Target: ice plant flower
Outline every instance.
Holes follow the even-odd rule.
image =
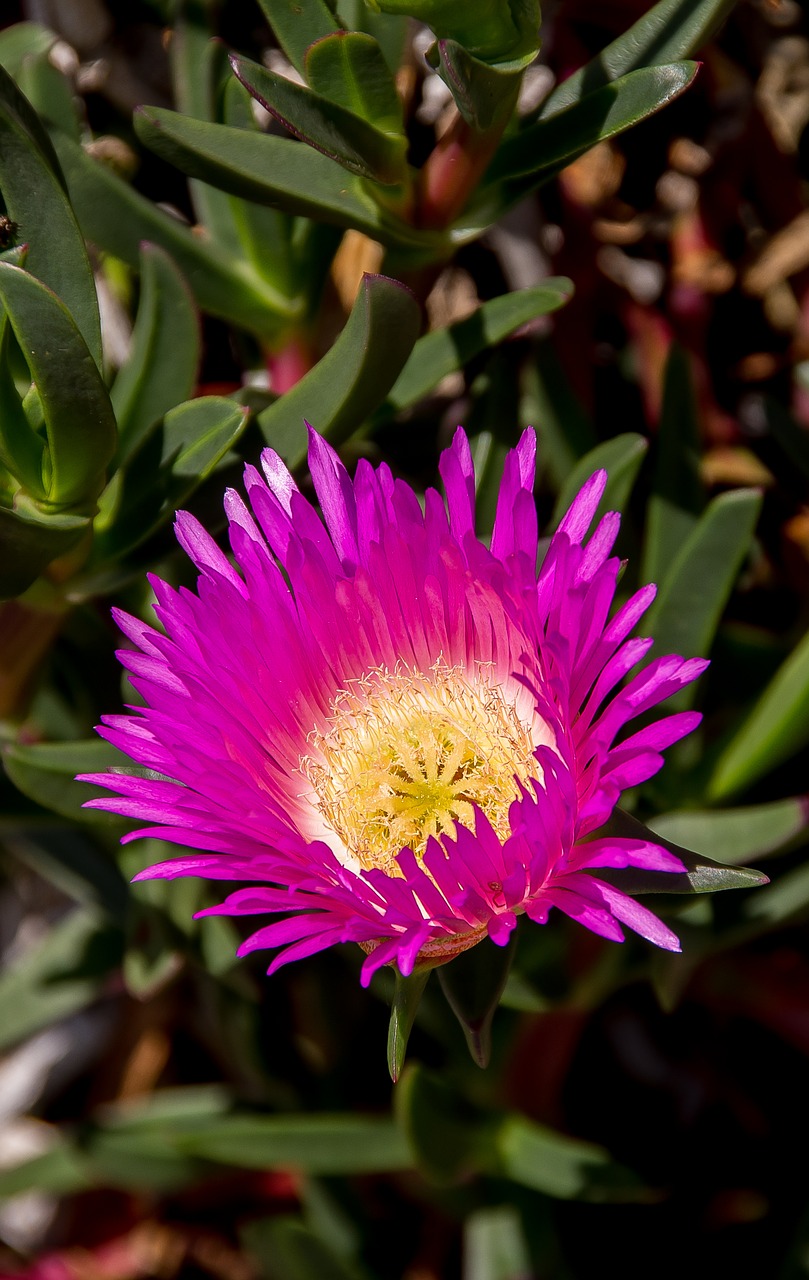
[[[646,780],[662,765],[661,751],[694,728],[700,717],[691,711],[669,715],[628,734],[624,727],[703,672],[704,661],[663,655],[625,679],[646,655],[652,641],[629,637],[654,595],[654,586],[642,588],[610,617],[620,563],[612,553],[620,516],[605,514],[587,540],[607,478],[599,471],[584,485],[551,540],[538,570],[537,518],[533,494],[535,435],[528,430],[507,458],[489,547],[475,535],[474,474],[469,444],[460,428],[439,463],[447,498],[428,488],[422,507],[410,485],[361,460],[353,481],[330,446],[310,431],[309,464],[322,516],[302,494],[275,452],[262,453],[264,479],[252,465],[244,473],[249,505],[232,489],[225,497],[233,562],[188,512],[177,514],[177,537],[199,571],[196,593],[152,579],[162,632],[120,612],[116,621],[135,647],[119,654],[146,706],[105,718],[100,734],[131,757],[142,770],[84,776],[117,794],[88,802],[146,823],[125,839],[151,835],[188,849],[136,878],[191,876],[246,883],[207,913],[271,916],[240,949],[281,948],[268,970],[341,942],[355,941],[367,952],[362,981],[387,962],[407,976],[416,965],[441,963],[487,936],[504,946],[521,912],[542,925],[554,906],[607,939],[622,940],[624,924],[664,949],[679,950],[676,936],[649,910],[598,876],[599,869],[631,866],[666,872],[683,870],[679,859],[649,841],[598,835],[624,789]]]

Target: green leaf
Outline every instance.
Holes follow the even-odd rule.
[[[310,306],[312,294],[319,296],[341,234],[337,228],[324,227],[298,220],[278,210],[221,192],[215,193],[228,204],[230,218],[239,249],[257,272],[294,305],[301,306],[303,297]],[[223,102],[224,124],[258,134],[260,129],[253,116],[250,96],[238,79],[230,75],[226,83]],[[309,252],[313,235],[324,234],[332,243],[325,261],[317,251]],[[216,190],[206,184],[199,184],[209,191]],[[314,276],[315,288],[311,287]]]
[[[580,459],[596,446],[597,439],[593,424],[577,399],[549,341],[544,341],[538,348],[535,362],[524,371],[523,380],[524,391],[520,412],[521,424],[535,426],[538,430],[540,467],[548,472],[553,488],[560,489]]]
[[[49,52],[57,39],[55,33],[42,25],[32,22],[19,22],[0,32],[0,64],[15,80],[25,59]]]
[[[594,1201],[644,1198],[642,1185],[635,1174],[613,1161],[606,1150],[593,1144],[565,1136],[514,1113],[502,1119],[494,1136],[494,1155],[488,1172],[497,1173],[533,1190],[561,1199],[581,1199]]]
[[[314,42],[342,30],[325,0],[259,0],[260,6],[286,56],[302,77],[306,74],[305,60],[307,51]]]
[[[267,1280],[364,1280],[364,1274],[349,1261],[341,1257],[300,1220],[292,1217],[275,1217],[248,1223],[241,1232],[247,1251],[257,1260],[259,1274]]]
[[[524,1280],[532,1274],[532,1267],[518,1211],[512,1205],[499,1205],[495,1207],[478,1209],[469,1215],[464,1224],[464,1280]]]
[[[212,9],[201,0],[182,0],[178,5],[169,48],[174,100],[180,112],[202,120],[215,121],[217,89],[227,72],[226,51],[221,41],[213,39],[210,20]],[[202,182],[191,181],[189,185],[193,207],[197,219],[214,241],[223,246],[232,256],[239,257],[239,242],[229,199],[221,192]]]
[[[506,947],[497,946],[486,938],[438,969],[438,978],[447,1001],[461,1025],[471,1057],[481,1069],[488,1066],[491,1054],[491,1029],[494,1016],[509,975],[516,942],[516,933],[512,934]]]
[[[673,652],[687,657],[707,655],[710,651],[717,628],[741,567],[749,551],[762,502],[760,491],[736,490],[714,498],[682,544],[660,585],[658,593],[644,620],[644,629],[655,638],[659,652]],[[693,702],[696,690],[692,684],[672,698],[670,705],[682,709]]]
[[[734,865],[748,860],[771,856],[790,846],[806,832],[809,821],[809,801],[805,795],[758,805],[711,811],[686,810],[664,814],[649,822],[649,827],[656,835],[701,853],[709,853],[723,863]]]
[[[385,134],[395,137],[405,134],[402,107],[393,77],[378,42],[365,32],[345,32],[341,31],[319,40],[308,49],[305,59],[305,75],[310,88],[329,101],[373,124]]]
[[[360,178],[348,174],[333,160],[292,140],[221,125],[213,125],[158,108],[140,108],[135,117],[135,129],[142,142],[159,156],[192,177],[198,177],[234,195],[337,226],[356,228],[384,243],[427,247],[444,244],[443,236],[414,229],[391,216],[369,196]]]
[[[257,421],[265,439],[293,469],[306,458],[305,419],[332,443],[339,444],[360,428],[381,403],[399,375],[413,349],[421,323],[421,311],[414,297],[406,287],[386,277],[366,275],[345,327],[329,351],[312,370],[286,394],[258,415]]]
[[[201,351],[199,322],[193,298],[183,278],[170,257],[157,246],[146,243],[141,246],[141,294],[129,358],[118,374],[111,392],[111,398],[118,422],[120,438],[118,458],[124,464],[157,420],[178,404],[190,398],[195,387]]]
[[[0,1199],[6,1199],[29,1191],[56,1196],[67,1196],[88,1188],[93,1183],[86,1161],[81,1153],[66,1143],[58,1141],[53,1148],[40,1155],[12,1166],[0,1169]]]
[[[0,323],[2,334],[0,341],[0,462],[19,485],[32,497],[42,499],[45,495],[43,480],[43,460],[45,444],[37,428],[38,423],[30,423],[23,400],[18,390],[11,356],[20,354],[12,340],[7,314],[3,311]],[[16,486],[9,486],[8,497]]]
[[[220,1163],[254,1169],[293,1168],[315,1175],[329,1176],[382,1172],[410,1168],[413,1163],[404,1138],[392,1120],[353,1114],[266,1115],[252,1113],[198,1121],[194,1127],[177,1134],[177,1145],[185,1153]]]
[[[24,58],[16,79],[19,88],[44,122],[58,121],[62,129],[70,133],[78,143],[81,135],[81,126],[77,110],[77,100],[66,77],[53,65],[47,52],[41,53]]]
[[[524,69],[536,54],[536,48],[523,58],[504,64],[492,64],[475,57],[465,46],[450,38],[436,43],[428,52],[428,59],[449,89],[461,116],[475,130],[484,133],[504,124],[510,117],[515,107]]]
[[[569,301],[573,290],[572,282],[565,277],[546,279],[541,285],[487,300],[468,318],[419,338],[414,347],[411,356],[384,403],[375,416],[375,421],[380,422],[417,403],[436,387],[443,377],[466,364],[477,355],[500,342],[517,328],[540,316],[552,313]]]
[[[32,1034],[87,1006],[99,996],[110,973],[120,961],[120,932],[106,925],[104,916],[96,910],[76,908],[48,932],[43,940],[26,949],[22,956],[0,976],[0,1050],[4,1051]]]
[[[431,973],[430,968],[418,969],[405,978],[397,968],[395,972],[395,982],[391,1008],[388,1036],[387,1051],[389,1072],[393,1083],[397,1083],[403,1067],[408,1040],[423,992]]]
[[[647,508],[642,577],[643,581],[660,582],[691,532],[706,502],[699,472],[700,448],[699,425],[688,356],[682,348],[673,344],[666,365],[653,486]]]
[[[415,1064],[405,1069],[394,1094],[395,1112],[401,1131],[405,1134],[417,1166],[427,1180],[439,1186],[450,1186],[468,1177],[482,1166],[482,1151],[490,1121],[458,1095],[444,1079]]]
[[[605,469],[608,473],[607,485],[595,518],[596,522],[607,511],[623,511],[630,494],[648,446],[647,441],[637,433],[625,433],[598,445],[583,457],[569,474],[558,496],[550,524],[549,531],[555,530],[582,486],[596,470]]]
[[[3,763],[8,775],[21,792],[44,807],[72,820],[119,825],[121,818],[101,811],[82,809],[83,804],[90,799],[108,794],[105,790],[76,782],[76,775],[80,773],[95,773],[127,766],[131,773],[131,760],[105,741],[95,738],[84,741],[26,744],[13,743],[3,750]]]
[[[97,365],[67,307],[39,279],[8,263],[0,263],[0,297],[28,365],[42,405],[48,442],[42,488],[47,502],[62,505],[94,502],[107,464],[113,456],[116,443],[116,427],[109,397]]]
[[[173,258],[195,295],[201,309],[264,338],[273,335],[300,315],[301,307],[281,295],[242,260],[233,257],[223,244],[213,244],[136,192],[108,168],[93,159],[67,137],[56,132],[53,139],[68,182],[72,203],[87,239],[137,269],[143,240],[159,245]]]
[[[232,54],[230,60],[233,71],[248,91],[277,120],[296,137],[330,158],[355,175],[392,186],[402,183],[407,177],[406,154],[407,142],[403,134],[388,134],[362,117],[258,64]]]
[[[531,128],[536,121],[555,115],[607,83],[639,68],[665,64],[692,57],[720,26],[734,7],[736,0],[660,0],[650,10],[642,15],[636,23],[602,51],[592,61],[560,83],[537,109],[525,117],[522,128]]]
[[[686,868],[685,872],[657,872],[634,868],[614,870],[600,868],[598,875],[630,895],[654,894],[697,894],[756,887],[768,883],[768,877],[755,869],[722,863],[702,853],[698,853],[674,843],[662,834],[655,833],[620,808],[616,808],[608,821],[599,831],[599,835],[611,835],[615,837],[645,840],[661,846],[679,858]]]
[[[369,0],[371,7],[390,14],[405,14],[426,24],[440,40],[456,41],[478,57],[492,62],[534,56],[538,49],[538,34],[540,23],[540,10],[538,0],[469,0],[462,4],[455,0]]]
[[[72,550],[91,529],[91,518],[56,513],[51,515],[40,512],[32,507],[13,511],[0,506],[0,600],[12,598],[22,593],[36,580],[52,561]]]
[[[223,397],[201,397],[171,409],[156,428],[147,435],[128,463],[114,509],[108,517],[110,527],[99,531],[96,540],[96,562],[106,557],[119,558],[150,537],[190,496],[202,481],[207,478],[244,430],[248,411],[242,406]]]
[[[93,277],[83,238],[70,203],[57,157],[39,118],[6,72],[0,66],[0,187],[8,216],[18,224],[29,245],[26,268],[53,291],[67,307],[98,368],[102,361],[100,321]]]
[[[720,755],[707,786],[706,796],[713,802],[721,802],[740,792],[774,769],[809,742],[809,633],[807,633],[779,669]]]
[[[670,65],[638,69],[598,89],[549,119],[540,120],[504,142],[499,149],[485,179],[486,184],[529,178],[530,182],[519,189],[526,192],[540,180],[559,170],[600,141],[615,136],[656,112],[680,95],[692,82],[699,68],[692,62],[678,62]]]

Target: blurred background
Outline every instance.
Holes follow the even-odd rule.
[[[207,1277],[223,1280],[578,1280],[607,1268],[625,1277],[808,1276],[809,882],[806,781],[809,762],[809,16],[798,0],[739,0],[718,35],[699,49],[700,73],[686,94],[621,136],[597,143],[442,263],[403,266],[361,230],[319,226],[300,254],[311,278],[306,315],[282,331],[263,321],[268,286],[230,295],[226,261],[197,260],[189,227],[201,221],[206,191],[138,140],[132,121],[138,105],[194,111],[193,68],[210,56],[209,36],[272,68],[286,66],[265,12],[250,0],[176,6],[165,0],[6,0],[0,25],[0,60],[44,118],[134,195],[132,205],[82,182],[55,138],[99,290],[106,373],[118,376],[118,421],[147,422],[139,390],[156,387],[161,415],[201,395],[215,397],[219,433],[193,483],[170,485],[154,510],[137,490],[126,519],[98,536],[116,555],[50,569],[49,583],[70,582],[57,607],[30,596],[0,606],[0,710],[4,718],[5,771],[0,788],[0,1276],[53,1280]],[[266,978],[261,954],[236,961],[240,925],[220,916],[195,922],[192,913],[216,898],[198,881],[128,883],[161,850],[119,844],[123,821],[80,809],[91,790],[71,778],[108,760],[92,726],[131,698],[117,665],[111,603],[149,617],[148,567],[174,582],[194,583],[170,533],[173,507],[188,504],[215,534],[222,531],[221,495],[276,429],[267,413],[332,346],[358,296],[362,272],[382,270],[415,287],[432,330],[463,323],[487,304],[561,275],[574,283],[569,303],[526,324],[518,316],[413,390],[360,410],[364,429],[342,432],[344,458],[384,459],[416,485],[435,483],[438,453],[461,422],[474,438],[484,533],[505,451],[528,423],[540,432],[539,512],[545,523],[592,465],[609,466],[613,504],[623,510],[624,591],[653,576],[667,587],[651,623],[661,651],[709,653],[713,663],[697,694],[705,729],[672,752],[666,770],[628,803],[663,836],[724,863],[765,870],[769,886],[660,902],[683,940],[683,956],[654,955],[644,943],[608,944],[561,918],[519,930],[514,966],[494,1022],[492,1064],[480,1071],[434,980],[419,1008],[403,1080],[392,1088],[384,1062],[392,979],[384,972],[363,992],[359,949],[337,948]],[[551,0],[543,7],[542,50],[522,85],[523,112],[647,13],[646,0]],[[361,2],[338,6],[347,26],[369,25],[396,47],[413,164],[423,162],[454,109],[447,89],[425,63],[425,29],[372,15]],[[273,214],[235,195],[259,263]],[[163,245],[144,267],[115,239],[130,209],[134,236]],[[3,249],[25,241],[26,225],[0,219]],[[150,382],[131,354],[145,348],[160,376]],[[673,507],[683,520],[655,535]]]

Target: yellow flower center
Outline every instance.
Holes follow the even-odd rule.
[[[338,694],[331,704],[328,728],[311,736],[312,752],[300,764],[314,791],[319,812],[361,866],[398,874],[395,857],[404,846],[421,856],[430,836],[453,835],[457,822],[473,826],[473,805],[480,807],[502,839],[508,835],[508,808],[518,795],[517,778],[522,781],[538,773],[533,737],[500,687],[486,682],[485,668],[478,677],[439,661],[427,674],[399,667],[394,671],[374,670]]]

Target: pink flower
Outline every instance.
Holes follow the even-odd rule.
[[[558,528],[537,571],[538,533],[533,493],[535,437],[529,430],[507,458],[490,548],[474,534],[474,472],[467,438],[460,429],[440,460],[447,501],[428,489],[423,508],[409,485],[361,460],[353,482],[331,447],[311,431],[309,462],[323,518],[299,491],[279,457],[269,449],[262,456],[265,479],[250,465],[244,475],[250,506],[232,489],[225,499],[235,566],[189,513],[177,514],[177,538],[200,571],[196,593],[152,579],[162,633],[122,613],[117,622],[136,647],[118,655],[147,705],[128,716],[107,716],[98,732],[142,766],[140,774],[85,775],[117,795],[88,802],[146,824],[129,837],[163,837],[191,851],[141,872],[139,878],[191,876],[251,883],[205,913],[283,917],[260,927],[240,950],[282,947],[269,969],[348,940],[365,948],[364,984],[378,966],[394,962],[405,976],[418,963],[446,961],[487,935],[504,946],[521,912],[542,925],[554,906],[605,938],[622,941],[624,924],[662,948],[679,950],[677,937],[649,910],[598,877],[599,869],[631,866],[664,872],[683,871],[680,860],[651,842],[597,835],[624,789],[641,783],[662,767],[661,751],[697,726],[697,713],[672,714],[625,736],[625,726],[701,674],[705,661],[661,656],[623,682],[650,649],[651,640],[628,638],[655,594],[645,586],[609,618],[620,564],[611,553],[620,516],[608,513],[585,541],[606,483],[604,471],[590,477]]]

